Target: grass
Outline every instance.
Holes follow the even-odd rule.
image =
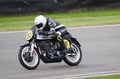
[[[85,79],[120,79],[120,75],[115,75],[113,76],[107,76],[99,77],[87,78]]]
[[[84,12],[76,11],[78,12],[62,13],[47,14],[43,14],[47,17],[53,18],[54,19],[58,21],[68,27],[72,27],[85,26],[97,25],[112,24],[120,24],[120,10],[103,10],[101,11],[96,11]],[[6,31],[21,30],[27,30],[31,28],[34,24],[34,18],[38,15],[39,15],[38,13],[36,14],[20,15],[16,16],[18,15],[10,16],[0,16],[0,31]]]

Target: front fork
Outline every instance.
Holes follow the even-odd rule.
[[[30,56],[33,56],[35,44],[35,41],[33,39],[30,43],[29,41],[30,45]]]

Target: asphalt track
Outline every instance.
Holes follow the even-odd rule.
[[[26,31],[22,32],[0,32],[0,79],[59,79],[69,79],[82,78],[94,75],[95,76],[102,74],[103,75],[108,74],[120,74],[120,25],[115,25],[109,26],[110,25],[103,27],[104,26],[93,27],[87,28],[89,27],[79,28],[70,28],[68,29],[70,33],[72,33],[73,36],[76,37],[81,44],[82,48],[83,56],[82,61],[78,66],[74,66],[74,67],[69,66],[63,62],[60,63],[46,64],[41,61],[39,66],[37,69],[33,70],[28,70],[22,67],[18,60],[18,52],[19,46],[25,43],[26,43],[25,38]]]

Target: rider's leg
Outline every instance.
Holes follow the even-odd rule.
[[[57,36],[57,40],[58,40],[61,46],[61,51],[65,53],[67,50],[66,46],[64,42],[64,38],[60,37],[62,36]]]

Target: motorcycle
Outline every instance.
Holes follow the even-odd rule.
[[[37,68],[40,62],[40,58],[44,63],[57,63],[62,61],[63,59],[65,63],[71,66],[75,66],[79,64],[81,62],[82,56],[81,46],[79,42],[69,34],[65,34],[66,38],[64,38],[64,42],[66,46],[67,50],[64,54],[61,50],[61,46],[60,44],[57,40],[53,40],[54,35],[52,34],[47,34],[47,35],[44,33],[38,33],[39,30],[34,26],[33,26],[31,30],[26,34],[26,39],[28,42],[28,43],[21,46],[20,47],[19,51],[18,56],[19,61],[23,67],[29,70],[33,70],[33,69]],[[59,36],[58,39],[60,39]]]

